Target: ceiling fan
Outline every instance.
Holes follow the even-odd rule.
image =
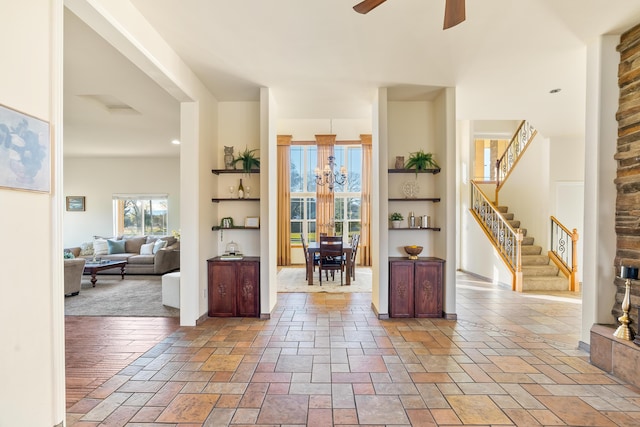
[[[445,8],[444,23],[443,29],[447,29],[459,24],[465,20],[465,0],[446,0]],[[387,0],[364,0],[354,6],[353,8],[357,13],[366,14]]]

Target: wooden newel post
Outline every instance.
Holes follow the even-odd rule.
[[[523,283],[522,262],[521,245],[522,247],[523,234],[521,229],[516,229],[516,243],[517,241],[516,250],[516,260],[515,291],[519,292],[523,292]]]
[[[576,228],[572,229],[572,267],[570,279],[570,289],[572,292],[579,291],[578,287],[577,278],[578,263],[577,258],[578,260],[577,251],[577,244],[579,236]]]

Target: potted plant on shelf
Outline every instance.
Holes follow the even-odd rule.
[[[411,153],[405,165],[405,169],[415,169],[417,176],[418,171],[430,169],[439,169],[437,162],[433,158],[432,153],[425,153],[421,148],[419,151]]]
[[[245,174],[250,174],[252,169],[259,169],[260,165],[260,160],[255,154],[259,149],[254,149],[250,150],[246,147],[245,150],[241,153],[238,156],[233,162],[234,166],[238,163],[242,163],[242,169]]]
[[[402,214],[398,212],[393,212],[389,217],[390,220],[392,224],[392,228],[400,228],[404,219],[403,215]]]

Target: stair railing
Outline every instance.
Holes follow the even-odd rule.
[[[485,233],[492,243],[511,272],[513,277],[512,282],[512,290],[522,291],[522,265],[521,246],[523,238],[522,230],[513,228],[479,187],[476,183],[472,181],[471,202],[471,212],[478,222]]]
[[[496,162],[496,186],[494,203],[498,206],[498,194],[503,185],[520,158],[537,133],[537,130],[527,121],[522,121],[513,136],[501,157]]]
[[[570,291],[578,291],[577,276],[578,267],[577,256],[577,250],[578,234],[575,228],[571,231],[561,223],[553,216],[550,217],[551,235],[551,248],[548,254],[550,258],[570,281]]]

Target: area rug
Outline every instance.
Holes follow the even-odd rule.
[[[356,281],[352,280],[350,286],[340,286],[340,282],[339,273],[336,273],[335,281],[330,280],[328,281],[323,280],[321,287],[318,280],[318,273],[317,268],[315,273],[313,286],[309,286],[305,277],[305,269],[302,267],[284,267],[278,273],[276,278],[278,292],[284,293],[305,292],[319,292],[340,293],[363,292],[371,292],[372,288],[372,273],[370,268],[362,267],[357,267],[355,275]],[[345,283],[346,281],[346,272],[345,274]]]
[[[131,275],[122,280],[119,275],[98,275],[98,280],[95,288],[91,286],[88,276],[83,277],[81,290],[79,294],[75,296],[65,297],[65,315],[80,316],[114,316],[137,317],[179,317],[180,310],[162,305],[161,284],[161,276],[142,276]]]

